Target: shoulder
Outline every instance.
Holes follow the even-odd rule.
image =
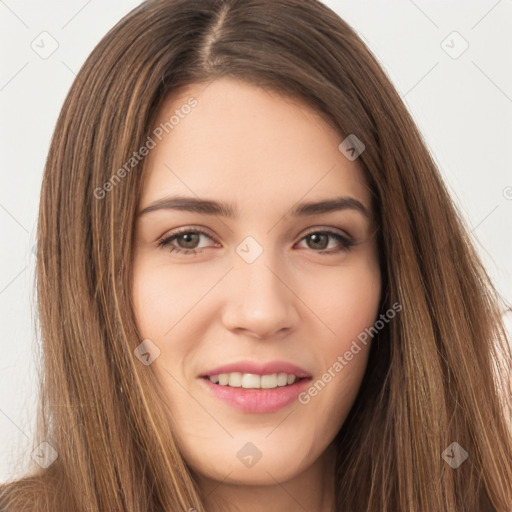
[[[0,512],[48,512],[68,510],[77,510],[76,504],[70,491],[65,473],[59,464],[54,463],[49,467],[8,482],[0,483]]]
[[[51,501],[49,496],[51,487],[46,485],[46,479],[44,474],[39,475],[29,475],[16,480],[0,484],[0,512],[36,512],[50,510]]]

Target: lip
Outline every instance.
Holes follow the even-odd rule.
[[[305,370],[291,363],[284,361],[275,360],[265,363],[256,363],[252,361],[240,361],[221,366],[208,371],[199,377],[208,377],[224,373],[240,372],[241,373],[248,373],[260,375],[270,375],[276,373],[284,373],[296,375],[299,378],[311,378],[311,375]]]
[[[246,413],[272,413],[288,406],[296,400],[298,395],[310,385],[311,378],[302,378],[291,385],[284,386],[271,389],[249,389],[232,387],[215,384],[209,380],[205,375],[200,381],[205,387],[207,391],[230,406]],[[245,371],[242,373],[251,373]],[[219,372],[222,373],[230,373],[228,372]]]

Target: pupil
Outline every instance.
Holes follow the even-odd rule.
[[[197,242],[197,241],[198,240],[193,238],[200,236],[196,233],[188,233],[183,235],[182,236],[182,241],[184,241],[186,245],[187,244],[192,244],[192,247],[191,247],[187,245],[186,246],[185,248],[194,248],[194,241]],[[192,240],[189,239],[192,237]]]
[[[327,238],[325,234],[312,234],[310,236],[313,241],[314,244],[318,243],[318,238],[320,237],[324,237],[324,243],[326,239]],[[322,243],[320,248],[322,249],[326,248],[325,242],[323,245]]]

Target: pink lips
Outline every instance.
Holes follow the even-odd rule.
[[[255,363],[250,361],[242,361],[234,363],[221,366],[208,371],[200,376],[203,377],[217,375],[221,373],[230,373],[234,372],[249,373],[260,375],[270,375],[276,373],[282,373],[293,374],[300,378],[312,377],[311,375],[303,369],[290,363],[282,361],[274,361],[262,364]]]
[[[303,369],[293,364],[281,361],[275,361],[263,364],[258,364],[247,360],[218,367],[201,375],[201,381],[208,391],[227,404],[241,411],[248,413],[270,413],[275,412],[293,403],[299,394],[308,386],[312,376]],[[249,373],[261,375],[268,375],[276,373],[284,373],[296,375],[300,379],[293,384],[272,389],[250,389],[230,387],[212,383],[207,377],[224,373],[233,373],[231,372]]]

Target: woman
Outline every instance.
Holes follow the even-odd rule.
[[[506,421],[510,414],[510,352],[500,316],[500,303],[418,131],[382,68],[350,27],[320,2],[291,0],[149,0],[127,15],[95,48],[70,90],[56,127],[42,185],[38,239],[38,292],[45,372],[41,385],[40,426],[34,459],[40,458],[37,472],[1,488],[4,510],[179,511],[283,510],[346,511],[508,511],[512,509],[512,437]]]

